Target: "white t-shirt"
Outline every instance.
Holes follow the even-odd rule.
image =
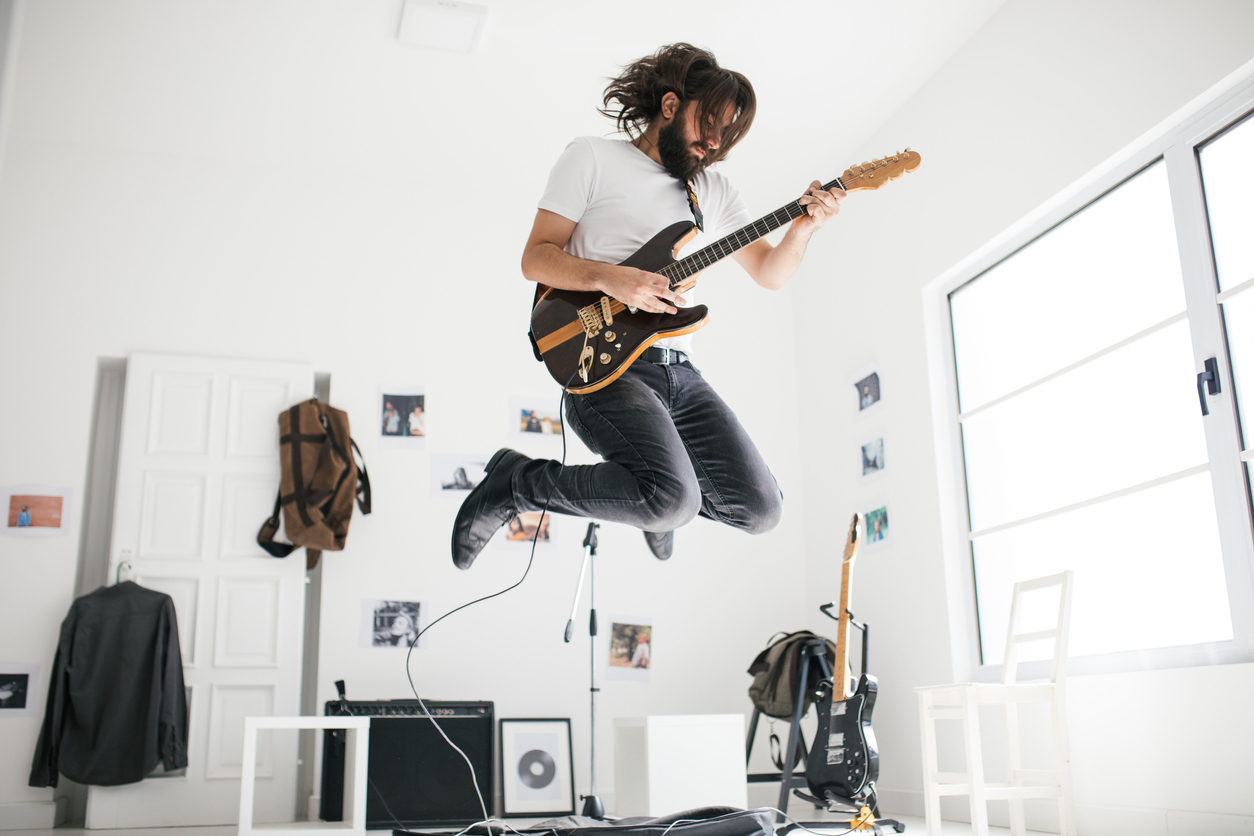
[[[664,167],[627,141],[584,136],[571,141],[553,168],[538,208],[551,211],[577,223],[565,251],[581,259],[617,264],[627,259],[661,230],[676,222],[693,219],[684,183],[670,176]],[[751,219],[740,195],[724,176],[706,169],[694,177],[694,188],[704,219],[705,232],[699,234],[679,253],[682,258],[750,223]],[[691,353],[692,334],[658,341],[657,345]],[[689,306],[695,304],[693,289],[683,294]]]

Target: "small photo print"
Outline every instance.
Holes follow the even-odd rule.
[[[877,503],[875,509],[865,512],[866,542],[869,547],[881,544],[888,538],[890,532],[887,505]]]
[[[484,471],[489,457],[475,454],[432,454],[431,462],[432,495],[454,496],[464,500],[465,494],[477,486],[484,476]]]
[[[641,619],[613,620],[611,626],[607,679],[626,679],[648,683],[652,664],[652,626]]]
[[[858,397],[859,411],[863,411],[877,403],[881,397],[879,376],[877,372],[872,372],[866,376],[856,381],[854,385],[857,391]]]
[[[408,648],[416,639],[422,628],[421,616],[425,613],[425,606],[419,602],[400,601],[376,599],[361,599],[361,629],[359,635],[359,645],[363,647],[395,647]]]
[[[1,494],[5,516],[4,533],[16,536],[53,536],[67,534],[69,524],[69,504],[70,488],[58,489],[31,487],[16,487],[3,490]]]
[[[506,541],[531,543],[534,537],[538,544],[550,543],[550,527],[552,519],[552,514],[544,514],[541,523],[541,513],[536,512],[520,513],[506,525]],[[540,533],[537,538],[537,527]]]
[[[0,673],[0,708],[23,709],[27,707],[27,702],[30,674],[20,673]]]
[[[386,386],[382,389],[380,405],[380,444],[384,446],[421,447],[425,445],[426,429],[426,405],[423,387],[415,386]]]
[[[560,439],[562,435],[562,424],[559,411],[560,401],[555,402],[550,398],[510,397],[510,433],[516,436],[526,438],[540,438]]]
[[[863,477],[882,472],[885,466],[884,453],[884,437],[877,437],[861,445],[861,473]]]
[[[31,716],[35,714],[37,708],[34,690],[38,682],[38,666],[24,663],[0,663],[0,717]]]

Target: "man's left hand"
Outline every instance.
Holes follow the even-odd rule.
[[[820,181],[814,180],[799,201],[807,213],[793,222],[798,231],[807,234],[811,234],[839,213],[841,204],[847,196],[847,192],[839,188],[823,190]]]

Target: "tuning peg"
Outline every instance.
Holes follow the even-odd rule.
[[[910,152],[910,148],[908,147],[906,147],[904,153],[909,154]]]

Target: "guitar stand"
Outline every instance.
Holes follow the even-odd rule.
[[[876,836],[883,836],[882,826],[890,827],[897,833],[903,833],[907,825],[896,820],[879,818],[878,804],[874,785],[859,799],[842,798],[829,791],[823,801],[801,790],[809,788],[804,774],[794,774],[799,749],[803,760],[809,757],[800,729],[810,670],[809,657],[815,657],[826,680],[835,679],[826,659],[826,638],[816,637],[802,644],[800,673],[794,698],[794,709],[781,773],[753,773],[747,776],[749,783],[780,782],[780,793],[777,805],[779,811],[787,811],[790,790],[798,797],[813,804],[817,810],[826,808],[829,812],[848,812],[854,816],[847,820],[795,822],[777,828],[775,836],[782,836],[798,828],[817,829],[869,830]],[[856,621],[852,613],[847,611],[850,624],[862,632],[862,670],[866,672],[869,635],[868,625]],[[755,707],[748,732],[746,747],[746,764],[749,759],[761,711]],[[840,619],[830,611],[837,604],[833,602],[820,606],[820,610],[835,621]],[[776,812],[776,824],[783,824],[783,812]]]

